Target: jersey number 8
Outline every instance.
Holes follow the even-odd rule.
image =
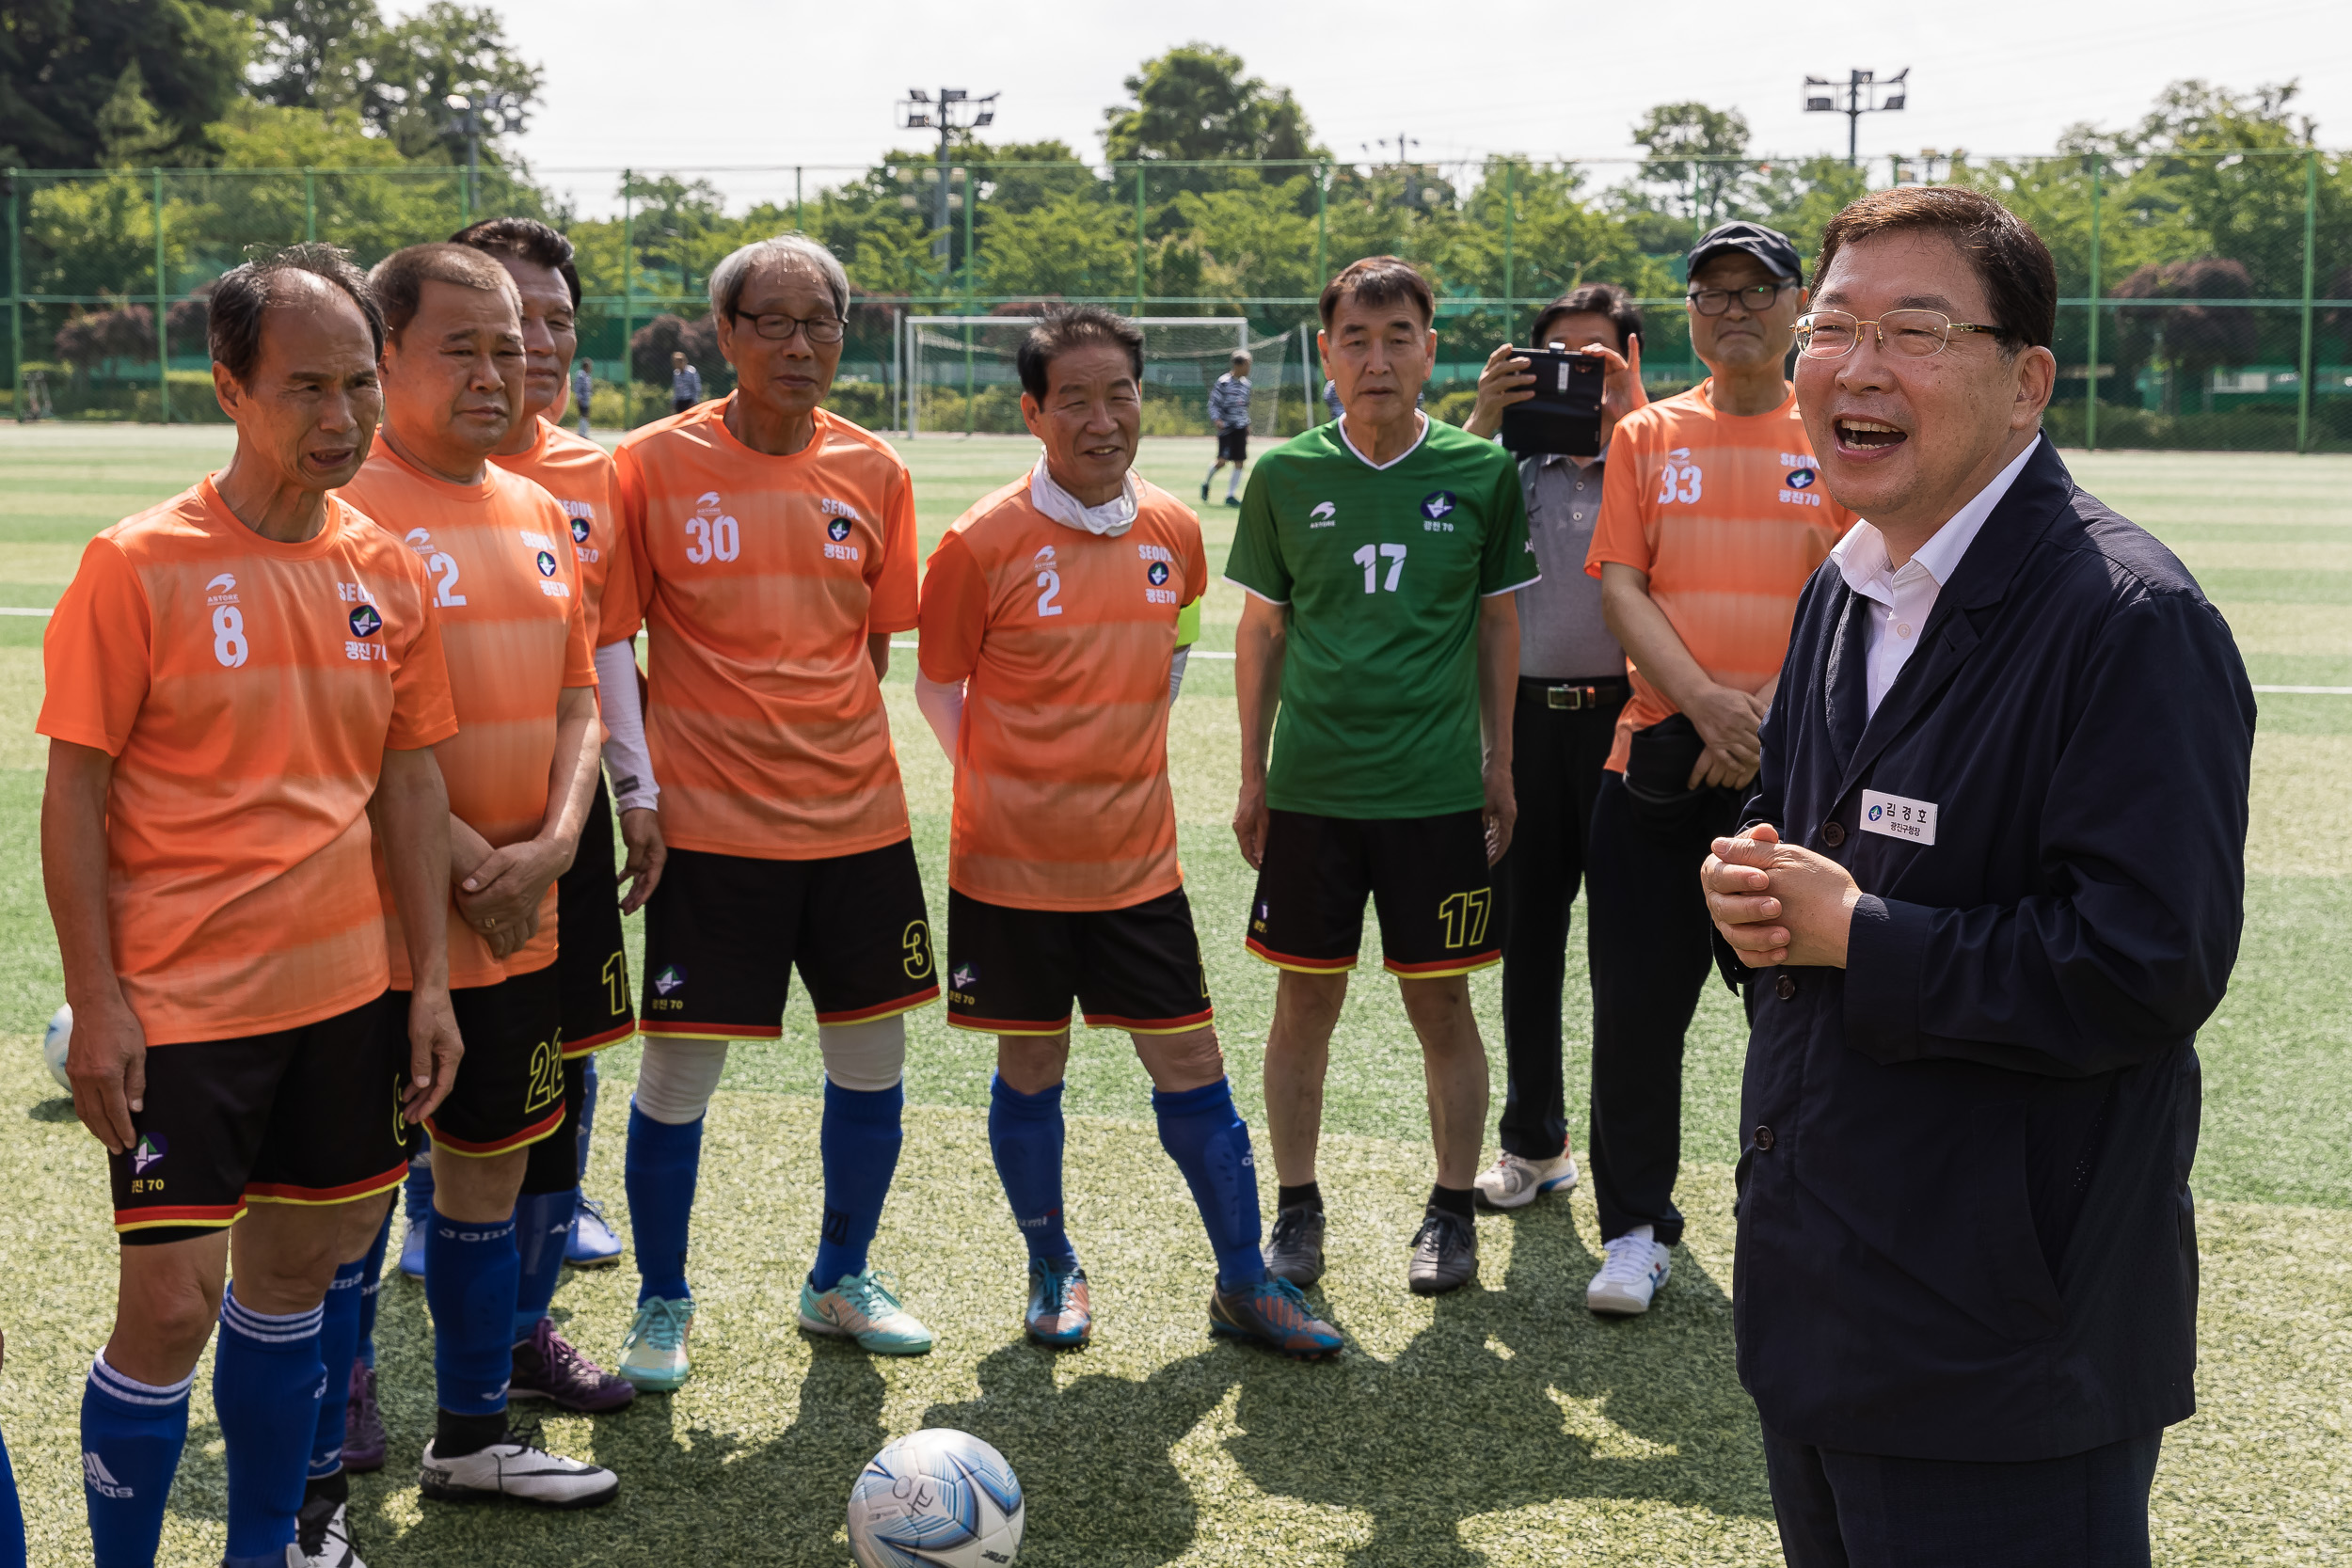
[[[214,649],[217,661],[225,668],[240,668],[248,658],[249,648],[240,610],[230,605],[221,605],[215,609],[212,619],[215,635]]]

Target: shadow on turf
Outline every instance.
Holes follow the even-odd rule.
[[[1264,1495],[1353,1515],[1323,1541],[1284,1509],[1286,1541],[1298,1548],[1346,1548],[1349,1568],[1502,1568],[1582,1545],[1537,1523],[1538,1544],[1486,1553],[1466,1543],[1464,1526],[1484,1516],[1568,1502],[1662,1504],[1724,1517],[1770,1518],[1755,1416],[1733,1373],[1728,1299],[1691,1253],[1677,1253],[1674,1277],[1647,1318],[1612,1323],[1585,1312],[1581,1288],[1597,1262],[1581,1240],[1564,1202],[1480,1222],[1489,1238],[1514,1227],[1508,1273],[1437,1300],[1430,1323],[1387,1360],[1354,1343],[1336,1363],[1299,1365],[1253,1349],[1207,1343],[1138,1381],[1086,1371],[1086,1360],[1009,1342],[977,1363],[978,1399],[926,1408],[921,1424],[970,1431],[999,1448],[1023,1478],[1030,1503],[1023,1568],[1154,1568],[1195,1546],[1201,1509],[1172,1451],[1232,1397],[1226,1457]],[[397,1526],[382,1510],[408,1487],[432,1413],[421,1377],[385,1389],[392,1465],[354,1492],[363,1550],[389,1564],[473,1560],[485,1552],[514,1561],[748,1561],[837,1566],[848,1481],[889,1437],[885,1370],[850,1345],[816,1341],[799,1384],[750,1390],[793,1404],[784,1433],[764,1443],[677,1420],[672,1401],[653,1395],[557,1444],[616,1469],[624,1488],[612,1509],[587,1516],[424,1506],[421,1521]],[[387,1354],[430,1362],[421,1290],[388,1282],[379,1334]]]
[[[61,1096],[40,1101],[29,1107],[26,1113],[28,1118],[37,1122],[54,1124],[72,1122],[76,1119],[73,1100],[69,1096]]]

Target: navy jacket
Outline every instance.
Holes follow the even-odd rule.
[[[1800,1443],[1931,1460],[2018,1461],[2058,1457],[2158,1429],[2192,1415],[2197,1267],[2189,1179],[2201,1107],[2194,1033],[2222,999],[2240,937],[2254,700],[2230,630],[2177,557],[2077,486],[2046,441],[2028,461],[1942,590],[1917,646],[1873,717],[1865,708],[1863,604],[1826,562],[1803,592],[1747,817],[1847,865],[1866,895],[1854,916],[1847,968],[1741,969],[1719,942],[1725,977],[1746,984],[1752,1031],[1743,1080],[1734,1307],[1740,1373],[1768,1427]],[[1933,845],[1865,830],[1866,789],[1935,807]]]

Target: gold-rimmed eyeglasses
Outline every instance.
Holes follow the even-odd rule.
[[[837,317],[799,318],[781,313],[755,314],[739,309],[729,313],[736,319],[752,323],[755,334],[762,339],[780,341],[788,341],[798,331],[804,331],[809,341],[814,344],[834,344],[843,341],[846,324]]]
[[[1798,349],[1804,356],[1820,359],[1837,359],[1851,354],[1867,327],[1873,332],[1879,348],[1899,357],[1925,358],[1944,352],[1955,332],[1998,334],[2001,329],[1992,325],[1956,322],[1937,311],[1921,309],[1890,309],[1876,321],[1860,320],[1848,312],[1818,309],[1799,318],[1795,327]]]

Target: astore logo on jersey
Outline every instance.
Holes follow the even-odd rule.
[[[231,574],[222,573],[214,577],[207,584],[207,604],[229,603],[237,602],[234,594],[236,579]]]
[[[1048,545],[1040,548],[1033,557],[1033,566],[1038,569],[1052,569],[1057,565],[1057,556],[1055,546]]]
[[[1327,500],[1315,505],[1310,512],[1310,528],[1327,528],[1335,526],[1336,513],[1335,503]]]

